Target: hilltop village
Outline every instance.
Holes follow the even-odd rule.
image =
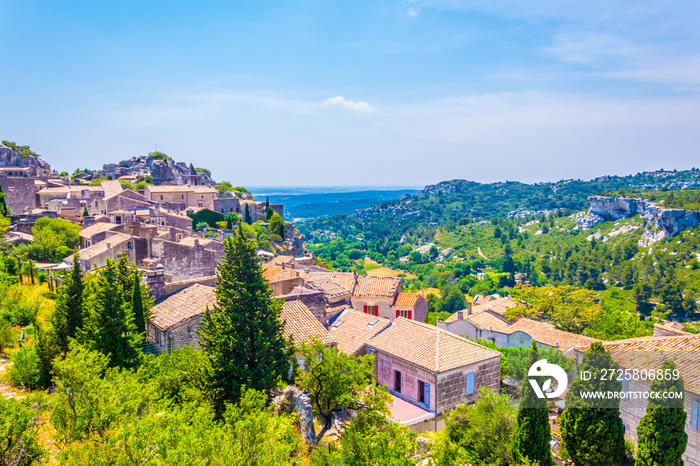
[[[406,464],[417,464],[431,456],[436,433],[445,429],[453,434],[459,430],[460,413],[499,393],[519,394],[526,373],[509,371],[508,364],[529,353],[563,364],[573,381],[591,346],[610,353],[618,367],[629,370],[662,370],[662,351],[683,351],[685,356],[674,362],[685,379],[683,412],[687,444],[682,457],[686,465],[700,461],[700,387],[696,376],[700,361],[700,339],[677,323],[656,323],[651,335],[609,342],[564,329],[555,322],[522,312],[523,301],[496,294],[479,294],[469,298],[464,308],[429,324],[429,300],[424,291],[406,291],[403,277],[368,275],[330,269],[307,249],[295,225],[284,221],[284,206],[254,199],[243,189],[223,189],[204,171],[157,153],[106,166],[95,172],[58,173],[38,157],[0,144],[0,181],[9,220],[3,239],[11,246],[34,243],[36,226],[47,222],[41,219],[63,219],[80,231],[78,249],[42,269],[52,294],[66,286],[66,270],[78,271],[84,276],[96,276],[121,261],[137,278],[133,290],[143,288],[149,301],[143,347],[160,358],[191,349],[200,353],[208,317],[221,298],[220,283],[227,238],[243,235],[244,228],[258,233],[255,256],[270,297],[281,301],[280,321],[284,338],[293,343],[295,363],[288,374],[291,381],[294,370],[312,370],[312,363],[300,349],[316,344],[352,360],[371,361],[371,376],[363,384],[384,387],[388,400],[386,420],[405,429],[414,443]],[[276,403],[297,414],[295,427],[307,445],[337,445],[351,418],[362,409],[352,405],[320,413],[313,394],[292,384],[274,391]],[[545,439],[547,457],[561,464],[574,454],[559,450],[564,436],[559,419],[566,407],[567,391],[541,405],[552,434]],[[630,398],[620,402],[620,420],[626,440],[638,442],[638,430],[648,402]],[[648,392],[652,387],[648,379],[623,382],[622,391]],[[628,355],[636,351],[653,355],[642,362]],[[3,397],[22,399],[27,395],[5,389]],[[313,424],[318,416],[327,416],[323,430]],[[505,464],[524,464],[509,456]]]

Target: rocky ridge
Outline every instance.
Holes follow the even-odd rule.
[[[111,177],[114,179],[125,176],[153,176],[153,184],[185,184],[182,177],[189,172],[189,168],[187,164],[183,162],[176,162],[165,154],[157,155],[150,154],[145,156],[133,157],[131,159],[123,160],[117,164],[107,164],[103,165],[103,169],[91,172],[90,177],[92,179],[103,177]],[[202,176],[202,180],[203,184],[215,184],[216,182],[206,173],[201,171],[197,173]]]
[[[590,208],[586,214],[581,213],[577,215],[576,220],[578,228],[589,229],[603,221],[624,219],[639,215],[646,219],[646,228],[639,242],[639,246],[645,247],[676,234],[681,231],[700,224],[700,212],[680,209],[669,209],[663,208],[652,202],[647,200],[636,198],[597,196],[588,197]]]
[[[35,175],[39,169],[40,171],[51,172],[51,166],[45,161],[38,156],[32,155],[25,155],[16,152],[11,148],[0,142],[0,167],[17,167],[30,168],[30,174]]]

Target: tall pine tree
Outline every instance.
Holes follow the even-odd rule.
[[[96,276],[90,285],[89,297],[87,301],[87,318],[84,328],[79,334],[79,339],[88,345],[92,349],[100,352],[108,356],[111,367],[134,367],[139,364],[140,354],[136,348],[137,337],[131,316],[123,297],[124,291],[122,287],[118,265],[113,261],[108,259],[106,264],[98,269]]]
[[[269,221],[274,212],[270,206],[269,199],[269,195],[266,199],[265,209],[266,221]]]
[[[54,313],[52,314],[51,321],[53,329],[53,335],[55,344],[60,352],[68,352],[69,338],[76,338],[78,330],[83,327],[84,319],[83,301],[84,285],[79,256],[76,253],[73,257],[73,266],[70,273],[65,277],[64,285],[57,295]]]
[[[518,411],[516,427],[513,438],[513,456],[516,461],[526,457],[532,462],[536,462],[541,466],[552,466],[553,462],[550,447],[551,436],[549,420],[549,411],[546,399],[537,397],[526,376],[522,383],[520,407]],[[538,361],[537,343],[533,340],[531,349],[528,356],[528,368]]]
[[[291,352],[283,336],[283,325],[280,319],[282,301],[273,298],[267,283],[263,278],[261,265],[256,253],[254,243],[245,237],[240,224],[237,234],[227,237],[224,243],[224,256],[217,266],[216,307],[205,314],[200,329],[203,350],[210,358],[213,367],[212,386],[217,395],[217,404],[220,411],[225,401],[238,401],[243,386],[258,390],[267,390],[274,387],[278,378],[287,374]]]
[[[609,380],[601,375],[603,369],[618,369],[619,366],[600,342],[594,342],[585,354],[579,367],[579,374],[572,384],[566,398],[566,408],[561,417],[561,432],[564,445],[575,466],[621,465],[625,454],[623,425],[620,416],[620,398],[593,399],[581,397],[581,392],[621,392],[622,382],[613,377]],[[583,380],[580,375],[587,372],[591,374],[590,380]]]
[[[635,465],[642,466],[680,466],[684,465],[682,457],[687,445],[688,437],[685,428],[687,414],[684,410],[684,398],[667,398],[650,396],[646,413],[642,418],[637,428],[638,446]],[[680,378],[667,380],[665,377],[652,381],[650,391],[659,394],[667,392],[676,392],[684,395],[684,379]],[[661,367],[662,371],[672,374],[676,367],[674,361],[666,360]]]

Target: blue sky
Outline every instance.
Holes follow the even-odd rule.
[[[194,2],[0,1],[0,94],[4,108],[0,114],[0,137],[29,145],[58,169],[92,168],[159,149],[177,160],[212,169],[215,178],[243,185],[424,185],[447,179],[544,181],[697,166],[700,131],[700,1],[520,0],[337,2],[322,1]]]

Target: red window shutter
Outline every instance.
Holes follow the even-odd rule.
[[[401,310],[400,312],[400,310],[396,310],[396,316],[397,318],[400,317]]]
[[[408,310],[407,313],[407,317],[410,321],[412,318],[412,310]]]
[[[368,313],[368,307],[366,304],[364,307],[364,313]]]
[[[377,316],[378,316],[378,306],[374,306],[374,315]]]

